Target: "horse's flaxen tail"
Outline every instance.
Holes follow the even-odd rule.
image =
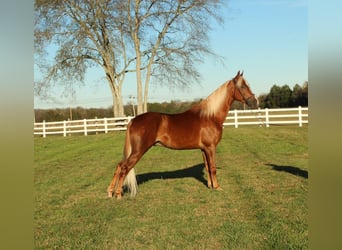
[[[130,193],[130,196],[133,197],[136,195],[138,187],[134,166],[128,173],[126,177],[125,178],[123,186],[127,187],[127,188]],[[132,150],[130,138],[130,131],[131,123],[130,121],[127,127],[125,142],[124,149],[124,159],[126,160],[130,157]]]
[[[138,186],[136,178],[135,170],[133,167],[129,172],[124,181],[124,187],[125,185],[128,189],[131,197],[135,197],[137,193]]]

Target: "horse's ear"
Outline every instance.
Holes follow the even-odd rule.
[[[240,76],[243,76],[243,72],[244,74],[243,70],[242,73],[241,72]]]
[[[243,75],[241,74],[240,73],[240,69],[237,73],[237,74],[234,78],[233,80],[236,86],[239,82],[241,81],[239,81],[241,76]]]

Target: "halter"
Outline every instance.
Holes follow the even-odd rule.
[[[240,94],[243,98],[244,101],[247,105],[248,100],[254,97],[255,96],[253,92],[251,92],[251,96],[247,97],[242,93],[239,86],[238,87],[236,82],[234,85],[235,85],[234,94],[235,96],[235,92],[237,88],[238,89]]]

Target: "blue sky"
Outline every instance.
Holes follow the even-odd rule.
[[[308,80],[308,38],[307,1],[297,0],[230,0],[224,10],[225,16],[225,22],[223,26],[217,26],[210,32],[211,46],[215,53],[223,57],[223,64],[209,56],[204,63],[198,66],[202,75],[202,80],[199,84],[193,83],[186,89],[161,87],[156,84],[151,85],[149,95],[149,102],[160,102],[174,100],[190,100],[206,97],[225,81],[233,78],[238,70],[242,70],[253,91],[257,95],[268,93],[273,84],[280,85],[288,84],[291,88],[296,84],[302,84]],[[58,88],[52,89],[50,94],[55,98],[46,100],[35,97],[34,108],[43,108],[76,106],[93,107],[108,107],[113,103],[109,87],[101,71],[92,70],[88,72],[84,85],[76,88],[76,96],[63,98]],[[136,95],[135,82],[135,76],[132,74],[126,78],[123,89],[123,95],[126,103],[129,95]]]

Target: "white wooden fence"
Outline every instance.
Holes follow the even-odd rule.
[[[253,125],[264,126],[268,127],[271,125],[277,125],[298,124],[298,126],[302,127],[302,125],[308,123],[308,107],[304,108],[300,106],[297,108],[286,108],[270,109],[244,110],[237,110],[229,111],[227,118],[223,125],[226,126],[235,126],[236,129],[240,125]]]
[[[264,126],[268,127],[272,125],[281,125],[296,124],[301,127],[304,124],[308,124],[308,108],[299,107],[297,108],[261,109],[249,110],[235,110],[229,111],[227,118],[223,125],[226,126],[233,126],[237,128],[241,125],[249,125]],[[68,136],[72,134],[81,133],[86,136],[89,134],[96,134],[102,132],[107,133],[110,131],[126,130],[126,126],[133,117],[124,117],[120,118],[114,118],[88,119],[71,121],[47,122],[43,121],[43,122],[34,123],[34,135],[46,137],[48,135],[59,135]]]

